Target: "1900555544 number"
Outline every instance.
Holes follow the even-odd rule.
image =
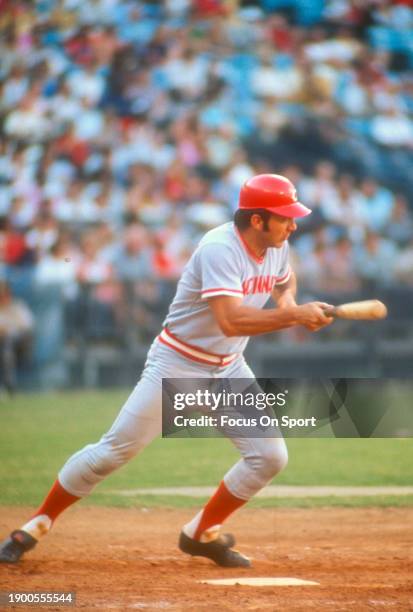
[[[53,604],[57,606],[74,606],[76,601],[76,594],[73,592],[25,592],[11,591],[9,592],[0,592],[0,606],[17,606],[21,605],[30,606],[41,606],[45,604]]]

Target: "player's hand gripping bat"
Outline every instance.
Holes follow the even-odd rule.
[[[325,313],[329,316],[345,319],[356,320],[373,320],[382,319],[387,316],[387,308],[384,303],[378,300],[366,300],[347,303],[325,309]]]

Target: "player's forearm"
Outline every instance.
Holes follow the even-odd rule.
[[[222,327],[226,336],[253,336],[289,328],[300,323],[299,307],[295,306],[275,309],[262,310],[245,306],[240,306],[232,312]]]
[[[278,309],[264,310],[241,306],[234,314],[231,323],[234,328],[241,333],[234,332],[230,335],[257,335],[286,329],[298,324],[300,321],[299,313],[296,308],[296,299],[297,286],[295,274],[292,272],[290,277],[286,284],[275,286],[272,294],[274,301],[278,304]]]

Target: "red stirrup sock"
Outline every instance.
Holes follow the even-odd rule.
[[[53,521],[68,507],[80,499],[80,498],[71,494],[63,488],[58,479],[56,480],[42,504],[32,517],[33,518],[40,515],[46,515]]]
[[[227,517],[240,507],[244,505],[247,501],[236,497],[228,490],[223,480],[214,494],[207,503],[204,508],[194,534],[194,539],[199,540],[203,532],[214,526],[222,524]]]
[[[27,523],[22,526],[21,529],[31,535],[36,541],[49,532],[55,519],[68,507],[81,498],[71,494],[62,487],[58,480],[56,480],[42,504]]]

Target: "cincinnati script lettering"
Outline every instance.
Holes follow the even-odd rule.
[[[242,287],[244,295],[249,295],[259,293],[270,293],[272,290],[278,279],[278,277],[273,275],[262,276],[252,277],[246,280],[242,283]]]

